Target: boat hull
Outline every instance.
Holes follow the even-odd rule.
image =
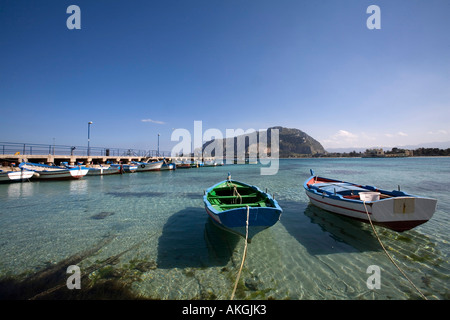
[[[158,162],[140,163],[136,163],[138,172],[149,171],[160,171],[164,161],[158,161]]]
[[[205,209],[211,221],[217,226],[225,230],[243,237],[245,238],[247,233],[246,226],[247,208],[234,209],[222,212],[218,214],[206,206]],[[274,225],[280,219],[281,211],[269,208],[250,208],[249,212],[249,216],[248,239],[250,240],[258,233]]]
[[[21,182],[28,181],[33,177],[34,173],[33,171],[23,170],[19,171],[12,171],[0,172],[0,183],[4,183]]]
[[[176,168],[179,169],[190,169],[191,167],[191,165],[187,163],[176,163]]]
[[[68,180],[79,179],[83,177],[88,173],[89,169],[81,166],[77,167],[69,168],[62,168],[60,167],[43,165],[30,163],[21,163],[19,166],[22,168],[32,171],[36,173],[33,177],[33,179],[44,180]]]
[[[379,190],[381,194],[390,194],[385,198],[374,201],[363,201],[356,198],[352,199],[347,199],[338,193],[332,194],[324,192],[320,192],[312,187],[315,183],[312,183],[316,177],[311,177],[304,183],[304,188],[311,203],[316,206],[327,211],[363,222],[370,223],[369,216],[373,224],[377,225],[399,232],[407,231],[428,221],[433,215],[436,209],[437,200],[428,198],[410,195],[402,192]],[[360,185],[350,184],[358,188],[363,188]],[[366,186],[368,191],[375,187],[369,187]],[[336,181],[336,184],[343,183]],[[318,177],[318,182],[322,178]]]
[[[72,168],[74,169],[64,169],[57,171],[37,171],[38,175],[37,179],[42,180],[67,180],[80,179],[86,175],[88,171],[88,169],[87,168],[83,169],[78,169]]]
[[[90,168],[87,174],[88,176],[97,175],[104,175],[119,174],[120,172],[120,167],[115,166],[112,166],[108,167]]]

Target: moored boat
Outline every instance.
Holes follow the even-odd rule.
[[[87,174],[88,176],[93,175],[104,175],[119,174],[121,169],[120,170],[120,166],[105,166],[99,165],[101,166],[90,167],[88,168],[89,170]]]
[[[218,226],[228,231],[239,235],[246,238],[247,213],[248,215],[248,240],[250,240],[259,232],[274,225],[281,217],[282,210],[275,199],[266,192],[261,191],[258,187],[250,185],[231,179],[229,175],[228,179],[218,183],[206,190],[203,199],[206,211],[210,219]]]
[[[163,166],[164,161],[158,161],[154,162],[131,162],[136,165],[137,165],[137,170],[138,172],[145,171],[157,171],[161,170],[162,164]]]
[[[54,166],[50,165],[40,164],[27,162],[23,162],[18,166],[24,169],[36,172],[38,174],[32,177],[42,180],[64,180],[79,179],[85,176],[89,169],[83,166],[78,166],[71,168]]]
[[[28,170],[22,169],[18,171],[12,170],[0,170],[0,183],[21,182],[29,181],[33,176],[34,172]]]
[[[304,189],[312,204],[318,207],[331,212],[367,223],[371,220],[373,224],[385,227],[398,232],[409,230],[428,221],[433,215],[436,209],[437,200],[430,198],[413,195],[407,193],[399,190],[388,191],[379,189],[374,186],[357,184],[333,179],[316,176],[311,169],[311,175],[304,183]]]
[[[191,168],[191,164],[183,161],[181,162],[177,162],[176,164],[176,168],[184,169],[188,169]]]
[[[213,167],[217,166],[217,162],[213,160],[208,160],[204,162],[204,167]]]

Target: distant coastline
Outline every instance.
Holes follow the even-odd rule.
[[[408,158],[412,157],[416,158],[425,157],[450,157],[450,148],[445,149],[433,148],[418,148],[414,150],[410,150],[394,148],[389,151],[383,151],[380,149],[368,149],[364,152],[358,152],[354,151],[348,152],[328,152],[322,153],[297,155],[293,155],[286,157],[280,157],[280,159],[289,159],[312,158],[389,158]]]
[[[278,159],[282,160],[286,160],[307,159],[317,159],[321,158],[334,159],[344,158],[355,159],[391,159],[396,158],[394,159],[407,158],[445,158],[450,157],[450,155],[448,156],[420,156],[400,157],[376,157],[370,158],[372,157],[351,156],[330,156],[304,155],[306,156],[298,157],[291,157],[287,158],[285,157],[281,157]]]
[[[357,157],[366,158],[393,158],[416,157],[429,157],[444,156],[442,157],[450,156],[450,148],[445,149],[435,148],[418,148],[413,150],[409,149],[392,148],[390,151],[385,151],[382,149],[368,149],[364,152],[358,152],[354,151],[348,152],[328,152],[325,154],[319,156],[324,157],[348,157],[359,158]],[[313,157],[317,157],[315,154]]]

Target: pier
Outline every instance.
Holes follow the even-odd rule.
[[[74,146],[45,144],[19,143],[0,142],[0,163],[7,162],[14,162],[18,164],[22,162],[28,162],[58,165],[66,161],[69,165],[82,164],[96,164],[117,163],[128,164],[133,161],[142,162],[160,161],[164,159],[169,162],[176,161],[186,161],[190,162],[196,160],[206,161],[215,159],[213,157],[200,159],[191,155],[172,157],[170,151],[115,148]]]

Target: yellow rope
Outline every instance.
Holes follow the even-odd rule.
[[[247,252],[248,236],[249,215],[249,206],[247,204],[247,211],[246,230],[246,234],[245,243],[244,252],[241,264],[236,281],[234,287],[230,300],[233,300],[238,283],[240,278],[241,272],[243,267]]]
[[[378,241],[386,254],[391,261],[396,267],[410,283],[418,292],[423,298],[423,299],[428,300],[425,296],[414,284],[409,278],[403,271],[396,263],[387,251],[378,235],[370,217],[370,213],[369,215],[365,202],[366,201],[363,201],[364,207],[369,220],[371,226],[378,240]]]

